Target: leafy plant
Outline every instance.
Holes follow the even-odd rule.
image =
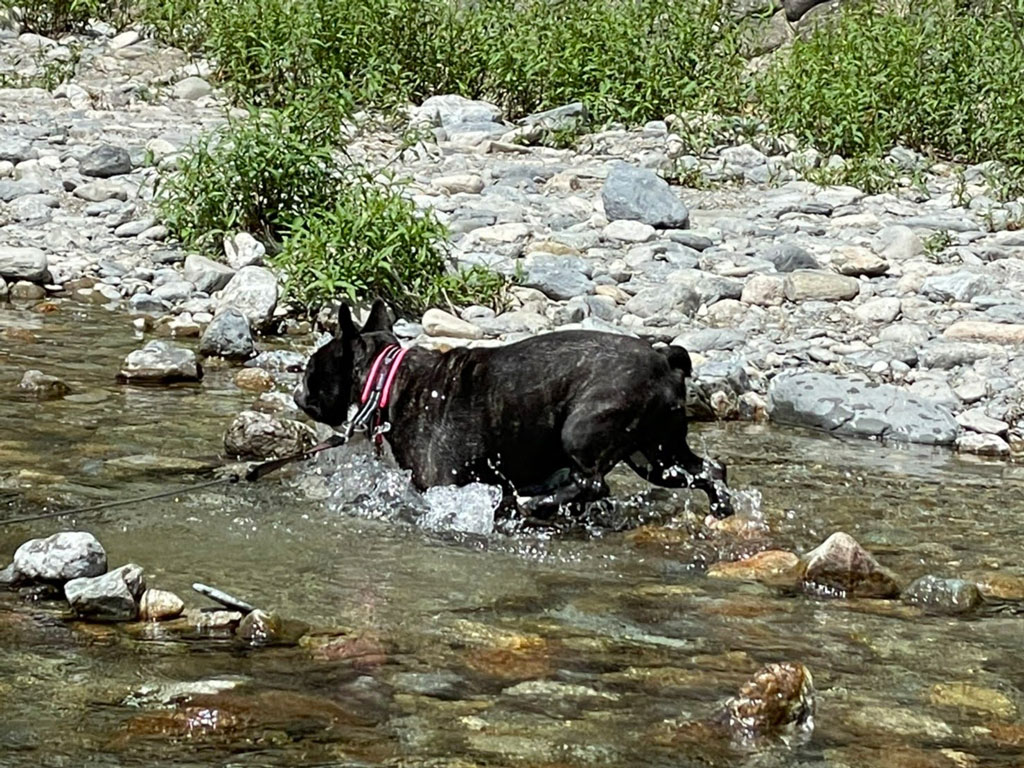
[[[91,18],[100,18],[120,25],[126,17],[128,6],[127,0],[0,0],[0,8],[9,11],[16,11],[24,31],[52,37],[83,30]]]

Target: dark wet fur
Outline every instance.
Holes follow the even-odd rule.
[[[690,356],[680,347],[653,349],[647,342],[622,335],[588,331],[566,331],[542,335],[502,347],[457,349],[445,353],[413,347],[402,362],[385,419],[391,426],[385,436],[400,467],[411,470],[414,484],[422,490],[434,485],[467,484],[476,481],[499,484],[529,512],[540,513],[565,504],[597,500],[609,495],[604,476],[622,460],[648,481],[666,487],[693,487],[707,492],[712,513],[722,518],[732,513],[722,464],[696,456],[686,443],[685,380],[691,370]],[[377,301],[363,330],[356,330],[347,307],[340,309],[338,335],[311,356],[295,401],[312,419],[338,427],[346,420],[350,404],[358,402],[362,385],[375,356],[387,345],[397,343],[388,309]]]

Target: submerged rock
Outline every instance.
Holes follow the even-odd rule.
[[[251,612],[243,618],[236,631],[236,636],[246,643],[253,646],[284,645],[295,645],[309,628],[307,624],[298,621],[284,619],[275,613],[268,613],[258,609]]]
[[[930,704],[941,707],[951,707],[962,710],[971,710],[1004,719],[1012,720],[1017,717],[1018,707],[1010,696],[998,690],[967,682],[938,683],[932,687],[929,694]]]
[[[982,597],[976,585],[963,579],[949,578],[942,578],[930,575],[926,575],[912,582],[903,593],[902,600],[907,604],[919,606],[930,612],[955,615],[972,612],[982,604]]]
[[[31,394],[40,400],[59,399],[70,393],[69,387],[64,381],[57,377],[45,374],[38,370],[27,370],[18,385],[18,389]]]
[[[765,550],[750,557],[735,561],[719,562],[710,566],[707,572],[708,577],[714,578],[749,581],[756,581],[774,584],[784,582],[795,584],[798,577],[797,570],[800,558],[793,553],[782,550]]]
[[[816,548],[805,555],[800,562],[801,582],[808,591],[828,596],[845,597],[891,598],[899,596],[900,590],[893,575],[879,564],[870,553],[848,534],[837,531]]]
[[[266,459],[300,453],[313,447],[316,441],[315,434],[309,427],[302,423],[251,410],[247,410],[240,413],[230,425],[225,435],[224,443],[227,453],[233,457],[257,459]]]
[[[788,662],[767,664],[741,687],[737,695],[728,702],[721,716],[721,720],[741,741],[766,737],[787,735],[802,732],[808,735],[813,728],[813,718],[815,710],[815,693],[810,672],[803,664]]]
[[[1002,601],[1024,601],[1024,577],[1003,573],[993,573],[983,574],[976,579],[976,585],[983,598]]]
[[[235,307],[228,307],[216,315],[203,333],[200,343],[200,351],[203,355],[245,360],[252,356],[255,347],[248,321],[243,313]]]
[[[142,596],[145,589],[145,582],[142,568],[135,564],[129,564],[99,576],[74,579],[66,583],[64,587],[65,595],[72,609],[79,617],[102,621],[133,621],[138,615],[137,599]]]
[[[48,582],[61,583],[77,578],[99,576],[107,571],[107,558],[104,548],[92,534],[85,532],[60,532],[49,537],[31,540],[21,545],[15,553],[12,565],[18,583]]]
[[[142,349],[131,352],[125,360],[117,379],[125,383],[167,383],[181,381],[199,381],[202,377],[202,368],[198,363],[195,355],[191,350],[174,346],[162,341],[154,340],[145,345]]]

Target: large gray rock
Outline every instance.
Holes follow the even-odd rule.
[[[38,151],[34,149],[30,141],[20,138],[12,137],[0,139],[0,162],[6,161],[17,164],[26,160],[33,159],[38,156]]]
[[[602,197],[606,216],[611,220],[637,220],[654,227],[686,229],[689,225],[689,213],[686,206],[663,179],[652,171],[617,162],[610,170],[602,189]]]
[[[76,615],[80,617],[98,621],[131,621],[138,617],[138,602],[145,590],[145,581],[142,567],[135,564],[128,564],[100,576],[79,578],[68,581],[64,586],[65,596]]]
[[[185,258],[183,275],[186,280],[194,285],[196,290],[210,294],[222,289],[230,282],[236,271],[230,267],[197,254],[191,254]]]
[[[262,460],[296,454],[309,449],[315,444],[315,435],[309,427],[299,422],[285,419],[281,419],[269,414],[248,410],[240,413],[228,428],[224,441],[226,452],[234,457]]]
[[[42,190],[41,185],[36,181],[32,179],[23,179],[18,181],[4,180],[0,180],[0,202],[9,203],[20,198],[24,198],[31,195],[38,195]]]
[[[810,253],[805,249],[793,243],[782,242],[769,246],[760,256],[772,262],[778,272],[788,273],[797,270],[811,269],[816,270],[821,268],[821,263]]]
[[[935,301],[950,301],[967,302],[977,296],[989,293],[994,287],[991,280],[985,275],[967,270],[961,270],[943,275],[934,275],[924,279],[919,292]]]
[[[960,428],[950,410],[933,402],[912,396],[893,386],[855,380],[834,375],[817,373],[779,374],[769,386],[769,412],[772,420],[781,423],[827,430],[838,435],[882,438],[905,442],[932,444],[950,444],[955,440]]]
[[[103,178],[130,173],[132,169],[132,164],[130,154],[126,149],[109,145],[100,145],[85,155],[80,162],[79,169],[83,176]]]
[[[24,280],[38,283],[46,280],[48,276],[48,260],[46,254],[38,248],[32,247],[0,246],[0,277],[11,281]]]
[[[809,11],[816,6],[828,0],[783,0],[783,7],[788,21],[795,22],[799,20]]]
[[[200,351],[202,355],[223,357],[230,359],[247,359],[252,356],[255,348],[248,321],[241,311],[233,307],[228,307],[214,317],[203,333],[200,343]]]
[[[107,558],[104,548],[92,534],[85,532],[69,531],[58,533],[46,538],[30,540],[21,545],[15,553],[12,565],[18,582],[51,582],[62,583],[74,578],[97,576],[107,571]]]
[[[125,360],[118,378],[121,382],[132,383],[165,383],[177,381],[198,381],[202,376],[202,370],[197,361],[196,356],[191,350],[171,345],[163,341],[155,340],[149,342],[141,349],[131,352]]]
[[[278,300],[278,287],[276,278],[269,269],[258,266],[245,266],[231,279],[218,298],[218,312],[231,306],[239,309],[245,316],[251,327],[259,329],[265,326],[271,319]]]
[[[30,394],[40,400],[60,399],[69,393],[69,388],[65,382],[57,377],[45,374],[38,370],[33,369],[25,372],[18,385],[19,390]]]

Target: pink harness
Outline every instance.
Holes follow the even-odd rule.
[[[391,398],[392,389],[400,364],[409,350],[398,345],[388,345],[377,355],[372,364],[363,388],[360,401],[362,407],[350,423],[347,431],[349,435],[356,430],[368,427],[373,420],[373,439],[379,450],[383,442],[381,426],[382,419],[381,412],[388,404]]]

